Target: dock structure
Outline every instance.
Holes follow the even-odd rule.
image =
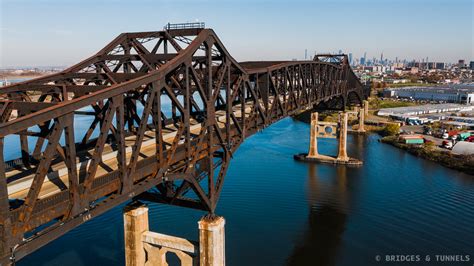
[[[361,165],[363,162],[357,159],[349,157],[347,153],[347,132],[348,112],[340,112],[338,122],[339,123],[318,121],[318,113],[314,112],[311,116],[310,133],[310,145],[308,153],[301,153],[294,156],[294,159],[300,161],[334,164],[355,165]],[[338,153],[336,157],[320,154],[317,149],[317,138],[338,138]]]

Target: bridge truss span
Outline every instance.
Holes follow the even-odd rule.
[[[323,104],[336,106],[360,103],[367,95],[365,89],[350,68],[345,55],[322,55],[308,61],[238,62],[231,56],[212,29],[199,28],[167,29],[155,32],[124,33],[120,35],[95,55],[59,73],[12,85],[0,89],[0,157],[0,203],[1,261],[7,264],[13,258],[19,259],[81,224],[132,198],[199,209],[214,213],[232,155],[245,138],[281,119]],[[19,143],[18,153],[11,151],[11,142]]]

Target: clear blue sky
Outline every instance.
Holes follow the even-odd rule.
[[[459,59],[474,60],[473,0],[326,0],[300,1],[296,0],[276,1],[247,0],[239,1],[222,0],[218,1],[188,0],[141,1],[43,0],[0,0],[1,17],[0,32],[0,67],[70,65],[96,52],[121,32],[158,30],[168,22],[204,21],[208,27],[213,28],[233,56],[238,60],[258,60],[303,59],[305,48],[310,55],[316,52],[334,52],[340,49],[347,53],[352,52],[358,59],[366,50],[368,57],[379,57],[382,51],[387,58],[421,59],[427,57],[431,60],[453,62]]]

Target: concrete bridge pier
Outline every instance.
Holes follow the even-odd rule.
[[[358,133],[365,133],[365,117],[367,116],[366,112],[368,112],[368,101],[364,100],[361,106],[359,107],[355,107],[354,111],[357,113],[358,119],[358,129],[355,131]]]
[[[148,207],[142,203],[138,202],[134,202],[126,206],[123,211],[124,221],[125,259],[127,266],[168,266],[167,257],[167,253],[174,253],[182,266],[221,266],[225,265],[225,234],[224,230],[225,220],[223,217],[213,216],[205,216],[198,222],[199,232],[199,242],[192,241],[182,238],[167,235],[149,231],[148,214]]]
[[[343,112],[339,113],[339,120],[340,130],[339,135],[338,152],[337,161],[344,162],[349,161],[349,158],[347,154],[347,148],[346,150],[347,144],[347,127],[348,117],[347,113]]]
[[[358,129],[357,131],[361,133],[364,132],[365,132],[365,104],[363,107],[359,109],[359,116],[358,114],[359,121],[358,125],[359,123]]]
[[[316,112],[311,114],[310,137],[310,145],[308,153],[302,153],[294,155],[294,159],[300,161],[348,165],[361,165],[362,161],[349,157],[347,153],[348,112],[339,112],[339,119],[338,123],[318,121],[318,113]],[[319,154],[317,148],[317,137],[336,138],[336,130],[338,133],[338,154],[336,157]],[[363,113],[363,109],[359,109],[361,113]]]
[[[149,230],[148,217],[148,207],[145,205],[137,202],[131,204],[124,207],[124,231],[125,253],[126,266],[140,266],[145,265],[146,259],[146,254],[143,243],[141,239],[142,235]]]
[[[307,157],[314,158],[318,157],[317,138],[318,115],[318,112],[313,112],[311,115],[310,134],[310,145],[308,155]]]
[[[225,265],[225,231],[224,229],[225,221],[223,217],[204,217],[198,222],[199,228],[199,232],[200,262],[199,266],[216,266]]]
[[[364,114],[366,116],[368,116],[369,110],[369,104],[368,100],[363,100],[363,104]]]

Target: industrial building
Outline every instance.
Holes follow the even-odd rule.
[[[379,110],[378,113],[379,116],[412,116],[432,114],[440,113],[457,112],[467,112],[474,111],[474,105],[449,104],[427,104],[429,105],[411,106],[407,107],[385,108]]]
[[[441,102],[455,103],[468,104],[474,104],[474,84],[462,84],[458,85],[452,85],[448,87],[413,87],[395,88],[391,88],[385,89],[383,93],[385,97],[401,98],[405,98],[415,100],[421,100]]]

